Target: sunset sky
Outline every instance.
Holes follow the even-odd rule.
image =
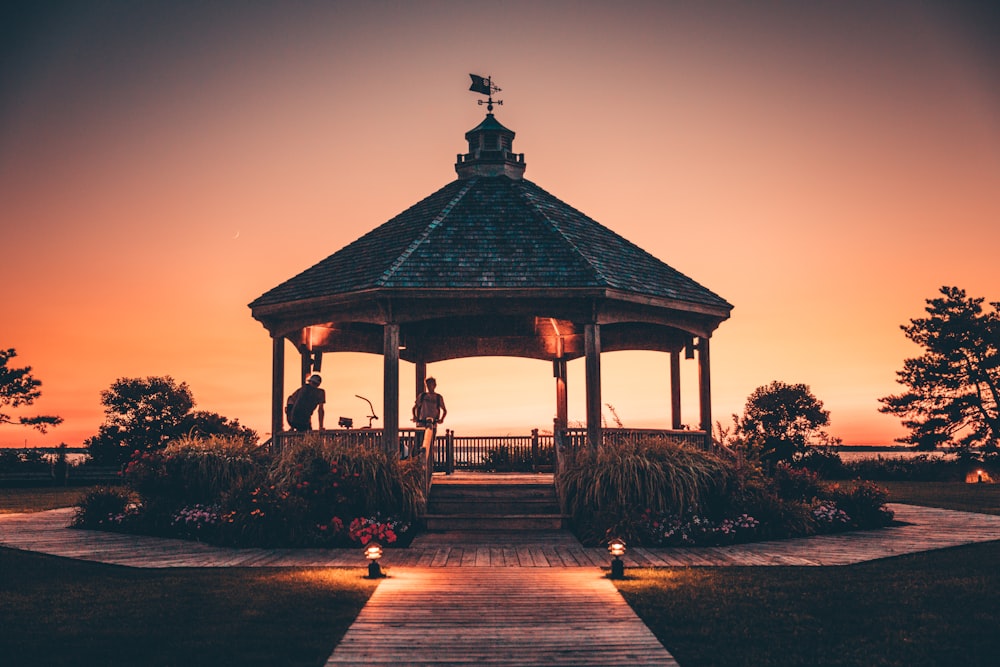
[[[904,432],[895,418],[877,413],[878,397],[899,391],[894,376],[905,358],[920,353],[899,331],[944,284],[1000,301],[1000,69],[996,14],[969,3],[896,2],[233,2],[26,2],[0,11],[0,348],[13,348],[43,383],[41,401],[14,414],[58,414],[66,421],[45,435],[22,427],[0,426],[0,446],[79,446],[103,421],[99,394],[117,378],[167,374],[190,385],[198,405],[268,433],[271,339],[246,306],[260,294],[334,252],[454,179],[455,156],[486,111],[468,89],[470,72],[490,76],[503,88],[496,118],[517,133],[513,149],[526,155],[525,177],[727,299],[735,308],[712,338],[714,416],[726,422],[755,388],[774,380],[806,383],[831,412],[830,433],[850,444],[888,444]],[[556,398],[550,363],[483,358],[430,365],[449,406],[448,425],[463,434],[514,433],[551,428]],[[603,396],[627,427],[668,426],[668,358],[666,354],[619,352],[602,356]],[[345,354],[323,360],[329,424],[342,414],[365,424],[368,396],[381,416],[381,356]],[[570,422],[584,420],[582,359],[569,367]],[[694,362],[685,363],[684,422],[698,423]],[[412,398],[412,365],[403,363],[401,384],[404,414]],[[295,388],[297,366],[289,344],[287,389]]]

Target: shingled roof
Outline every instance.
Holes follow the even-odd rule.
[[[606,288],[690,303],[727,311],[732,307],[724,299],[529,181],[500,175],[456,180],[314,266],[270,290],[250,304],[251,308],[382,288],[438,289],[442,288],[503,289]]]

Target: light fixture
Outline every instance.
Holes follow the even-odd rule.
[[[368,573],[366,578],[371,579],[383,578],[385,576],[382,572],[380,567],[378,561],[383,555],[383,547],[378,542],[372,541],[365,547],[364,552],[365,557],[369,560]]]
[[[609,541],[608,548],[610,555],[614,557],[611,563],[611,570],[609,578],[614,579],[624,579],[624,564],[620,557],[624,555],[626,551],[626,543],[620,538],[616,537]]]

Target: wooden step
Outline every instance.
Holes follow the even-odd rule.
[[[424,516],[425,528],[430,531],[519,531],[542,530],[558,530],[564,527],[564,517],[559,514],[502,515],[477,513],[467,513],[465,514],[450,514],[444,515],[428,514]]]
[[[449,499],[432,498],[428,503],[427,510],[428,514],[449,515],[467,513],[471,511],[482,514],[489,515],[518,514],[558,514],[560,509],[556,498],[524,500],[520,501],[502,500],[486,503],[477,503],[464,499],[457,498]]]
[[[523,477],[506,479],[495,475],[493,479],[463,480],[448,480],[444,483],[436,483],[432,486],[424,520],[427,529],[433,531],[535,531],[558,530],[564,526],[564,518],[561,514],[555,488],[550,480],[538,482]]]

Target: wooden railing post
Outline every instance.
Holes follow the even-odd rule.
[[[539,465],[539,450],[538,429],[534,428],[531,432],[531,448],[532,468],[533,472],[537,472]]]
[[[446,431],[446,453],[445,451],[446,459],[446,474],[450,475],[454,473],[455,462],[454,457],[454,432],[448,428]]]

